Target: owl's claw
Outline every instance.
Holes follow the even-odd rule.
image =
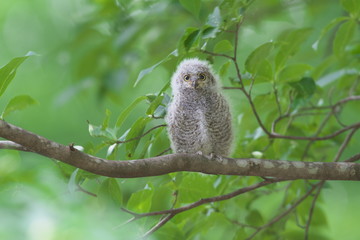
[[[210,153],[209,155],[205,155],[206,158],[210,160],[216,160],[220,159],[220,156],[219,156],[214,153]]]
[[[202,151],[198,151],[195,153],[201,155],[205,157],[209,160],[213,159],[215,155],[214,153],[210,153],[210,155],[203,154],[203,152]]]

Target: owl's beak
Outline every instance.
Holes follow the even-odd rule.
[[[194,89],[198,88],[199,84],[200,83],[196,80],[192,82],[191,83],[192,88],[194,88]]]

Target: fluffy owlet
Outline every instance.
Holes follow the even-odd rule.
[[[214,73],[208,62],[194,58],[182,61],[175,72],[172,77],[171,83],[173,94],[173,99],[169,106],[167,115],[165,119],[168,125],[168,130],[171,142],[172,149],[177,153],[201,153],[206,155],[229,156],[232,139],[232,131],[231,116],[228,103],[220,91],[219,84],[219,78]]]

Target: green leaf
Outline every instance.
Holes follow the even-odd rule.
[[[200,30],[198,29],[190,29],[190,31],[186,38],[185,38],[183,43],[186,51],[189,51],[192,46],[195,45],[196,48],[197,44],[196,43],[198,42]]]
[[[294,82],[289,83],[291,87],[293,87],[299,95],[304,96],[312,96],[314,93],[316,89],[316,85],[313,79],[308,77],[304,77],[306,78],[302,78],[300,81]]]
[[[273,75],[273,70],[270,61],[266,59],[265,59],[259,63],[259,69],[257,71],[257,76],[260,76],[266,79],[267,80],[271,80]]]
[[[154,191],[153,198],[153,203],[151,209],[151,211],[158,211],[168,209],[170,209],[173,201],[174,196],[173,194],[175,190],[174,187],[175,189],[174,183],[171,181],[167,182],[169,183],[163,185],[156,188],[156,191]]]
[[[328,224],[327,218],[325,213],[322,208],[318,207],[316,207],[314,212],[313,221],[311,222],[312,226],[327,226]]]
[[[289,31],[286,35],[286,39],[285,40],[286,44],[282,45],[282,50],[286,50],[290,55],[294,55],[300,46],[309,36],[312,31],[312,28],[299,28],[301,29],[297,29]]]
[[[209,196],[216,195],[216,193],[215,188],[213,183],[216,178],[216,176],[207,176],[194,173],[188,173],[183,175],[185,176],[181,179],[181,183],[179,187],[179,202],[184,203],[188,203],[196,201],[202,198],[211,197]]]
[[[170,221],[165,225],[157,230],[154,237],[156,237],[156,239],[182,240],[187,239],[192,239],[190,238],[189,237],[187,233],[186,235],[183,229],[182,229],[180,224],[177,224]]]
[[[169,83],[168,81],[160,91],[158,94],[159,95],[160,95],[166,91],[170,86],[171,82],[169,80]]]
[[[147,212],[150,210],[152,203],[153,194],[154,194],[153,188],[146,186],[145,189],[143,189],[132,194],[127,204],[127,208],[137,212]]]
[[[305,64],[300,63],[298,64],[294,64],[287,66],[283,69],[282,70],[279,75],[279,81],[282,82],[288,82],[297,80],[302,78],[304,74],[308,71],[312,69],[312,66]]]
[[[201,6],[201,0],[180,0],[180,4],[187,10],[191,13],[196,17],[199,17],[199,14]]]
[[[120,145],[115,143],[115,144],[110,145],[107,150],[106,158],[109,160],[114,160],[116,159],[116,155],[118,151]]]
[[[243,8],[247,4],[245,4],[241,1],[227,0],[223,0],[220,5],[220,9],[221,15],[223,19],[223,25],[222,27],[226,29],[230,28],[232,25],[240,21],[243,16],[239,14]]]
[[[123,123],[130,113],[138,104],[144,100],[147,100],[147,96],[141,96],[137,98],[119,115],[115,126],[118,128],[122,126]]]
[[[323,28],[318,39],[317,40],[313,45],[312,47],[316,50],[318,49],[318,45],[319,43],[322,39],[327,33],[327,32],[333,28],[338,24],[341,22],[349,19],[349,17],[347,17],[341,16],[343,17],[339,17],[332,20],[328,25]]]
[[[215,38],[218,32],[219,32],[218,28],[206,25],[205,25],[202,30],[201,33],[201,37],[204,39]]]
[[[108,128],[105,129],[104,130],[102,126],[96,126],[89,123],[89,132],[92,137],[104,137],[110,140],[114,140],[115,142],[116,138],[117,140],[116,135],[113,130]]]
[[[221,78],[224,78],[227,74],[230,66],[232,62],[230,60],[226,62],[221,66],[221,67],[219,71],[219,74]]]
[[[233,239],[236,240],[242,240],[247,238],[248,236],[248,235],[245,230],[244,228],[241,228],[237,230],[235,235]]]
[[[182,54],[186,52],[189,52],[190,50],[193,46],[197,47],[199,44],[200,29],[199,28],[195,28],[191,27],[185,30],[185,32],[180,40],[178,47],[178,51]]]
[[[168,95],[164,93],[169,87],[170,86],[170,82],[168,82],[160,91],[157,95],[147,95],[147,101],[151,102],[150,103],[150,105],[146,112],[147,115],[150,116],[160,117],[165,113],[165,109],[166,110],[164,106],[167,105],[170,99]]]
[[[111,114],[111,111],[108,109],[106,109],[105,116],[105,118],[102,124],[102,130],[106,130],[104,129],[108,128]]]
[[[147,123],[151,121],[153,119],[146,117],[147,118],[141,117],[131,126],[131,127],[126,137],[126,141],[127,140],[138,137],[142,134]],[[127,157],[131,158],[133,156],[136,149],[140,141],[140,139],[137,139],[126,143],[126,147]]]
[[[264,60],[270,53],[274,46],[274,43],[270,42],[268,42],[263,44],[254,50],[248,57],[245,62],[245,67],[248,72],[255,74],[261,69],[261,64]]]
[[[154,65],[148,68],[141,70],[134,85],[135,88],[138,84],[144,77],[145,76],[150,73],[158,66],[163,63],[168,61],[174,57],[178,56],[178,51],[177,49],[172,52],[165,58],[160,61]]]
[[[219,27],[221,25],[222,21],[222,19],[219,7],[217,7],[219,6],[215,7],[213,12],[209,15],[206,23],[211,26],[214,27]]]
[[[79,182],[75,180],[77,179],[76,178],[79,171],[79,168],[76,168],[75,171],[73,171],[70,177],[68,184],[68,188],[70,193],[75,193],[78,188],[77,183]]]
[[[292,108],[294,108],[303,103],[306,103],[311,97],[315,92],[316,88],[316,85],[313,79],[308,77],[305,77],[300,80],[301,81],[294,82],[290,82],[289,84],[295,91],[295,99],[294,99]]]
[[[154,65],[148,68],[141,70],[136,81],[134,85],[134,87],[137,86],[137,85],[144,76],[150,73],[159,65],[160,65],[160,62],[159,62]]]
[[[254,97],[264,95],[268,95],[273,89],[273,84],[269,82],[264,82],[255,85],[252,91],[252,93]]]
[[[4,67],[0,68],[0,97],[4,93],[9,84],[15,76],[16,74],[17,69],[29,56],[34,55],[34,54],[30,52],[26,56],[14,58],[7,64]]]
[[[247,224],[251,225],[252,226],[261,226],[264,222],[264,220],[261,214],[258,210],[251,210],[248,214],[245,219]]]
[[[167,108],[166,106],[169,104],[170,100],[170,96],[168,94],[164,93],[162,102],[161,103],[155,110],[156,111],[154,111],[152,116],[156,118],[164,118],[166,114]]]
[[[98,194],[99,201],[104,203],[105,204],[110,202],[118,206],[121,206],[123,202],[123,198],[121,190],[119,185],[116,179],[112,178],[106,178],[101,184]]]
[[[155,111],[159,106],[162,102],[164,98],[164,95],[159,95],[161,96],[157,96],[154,100],[155,101],[152,101],[149,107],[146,112],[147,115],[149,116],[153,116]]]
[[[5,108],[1,116],[2,119],[9,115],[10,113],[15,111],[24,109],[32,105],[38,104],[38,102],[29,96],[27,95],[20,95],[11,99]]]
[[[341,25],[336,33],[335,38],[333,44],[333,50],[336,56],[340,58],[345,54],[345,49],[348,44],[352,38],[355,32],[356,22],[352,20],[349,20]]]
[[[234,50],[234,48],[232,44],[229,40],[221,40],[221,41],[217,43],[214,47],[214,52],[217,53],[224,53],[229,52]]]
[[[360,16],[360,4],[358,0],[341,0],[341,4],[345,10],[353,15],[354,15],[355,18]]]
[[[288,30],[284,33],[280,35],[279,40],[281,42],[283,42],[280,48],[278,53],[275,58],[275,61],[276,71],[280,70],[284,65],[289,57],[293,56],[298,50],[301,45],[309,36],[313,29],[309,28],[300,28],[302,29]]]
[[[214,11],[208,16],[207,21],[201,33],[203,39],[214,38],[216,37],[217,33],[221,32],[220,31],[220,26],[222,22],[222,19],[219,7],[215,7]]]
[[[360,70],[353,68],[349,69],[345,68],[334,72],[332,72],[324,76],[317,80],[317,85],[321,87],[323,87],[337,80],[338,80],[347,75],[351,76],[352,75],[360,75]]]

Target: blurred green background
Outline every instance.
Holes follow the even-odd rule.
[[[27,94],[37,100],[38,104],[8,116],[6,121],[63,144],[73,143],[89,147],[100,144],[101,140],[90,137],[87,121],[98,126],[102,123],[107,109],[111,112],[110,123],[114,125],[118,115],[138,97],[146,94],[159,92],[168,82],[179,59],[174,57],[158,66],[148,74],[134,87],[135,82],[141,70],[146,69],[160,62],[178,47],[178,43],[188,27],[201,27],[215,7],[223,1],[196,1],[190,8],[182,1],[80,0],[0,0],[0,67],[15,57],[23,56],[30,51],[37,53],[21,65],[14,80],[0,100],[2,109],[14,95]],[[119,228],[131,216],[121,211],[119,206],[101,198],[96,198],[75,190],[69,182],[69,174],[56,162],[34,154],[0,150],[0,239],[24,239],[39,240],[62,239],[131,239],[139,232],[145,232],[152,223],[148,218]],[[239,49],[239,62],[243,64],[247,56],[262,43],[276,39],[281,32],[287,28],[312,27],[313,32],[307,45],[314,43],[322,29],[332,20],[346,14],[339,1],[331,0],[307,1],[255,1],[247,13],[246,20],[241,30]],[[329,182],[321,197],[321,209],[325,214],[318,228],[325,239],[359,239],[360,229],[356,226],[360,212],[358,182]],[[125,200],[130,198],[131,193],[146,188],[150,182],[156,186],[166,186],[166,176],[157,178],[123,179],[118,180]],[[238,92],[227,91],[234,110],[234,122],[240,122],[244,112],[248,122],[254,122],[247,107],[243,105],[244,99]],[[137,106],[121,128],[123,134],[139,116],[143,116],[148,106],[144,103]],[[146,156],[153,156],[170,146],[164,132]],[[323,61],[324,57],[314,58],[314,50],[300,52],[297,60],[316,65]],[[87,181],[85,187],[90,191],[98,191],[99,181]],[[244,140],[246,127],[236,124],[241,134],[238,141]],[[217,71],[225,60],[215,58],[214,67]],[[345,154],[350,156],[357,151],[353,143]],[[358,119],[358,112],[348,111],[346,117]],[[321,55],[327,56],[329,47],[324,43]],[[278,197],[268,199],[269,207],[277,203]],[[152,126],[163,123],[162,119],[152,121]],[[207,57],[199,53],[191,53],[187,56]],[[105,157],[105,149],[95,153],[101,157]],[[170,239],[161,235],[155,235],[153,239]],[[171,193],[164,187],[164,194],[170,198]],[[195,236],[188,239],[205,239],[205,236]],[[223,84],[229,86],[231,82],[225,78]],[[214,235],[207,239],[219,239]],[[286,237],[282,239],[303,239]],[[357,25],[357,41],[359,25]]]

